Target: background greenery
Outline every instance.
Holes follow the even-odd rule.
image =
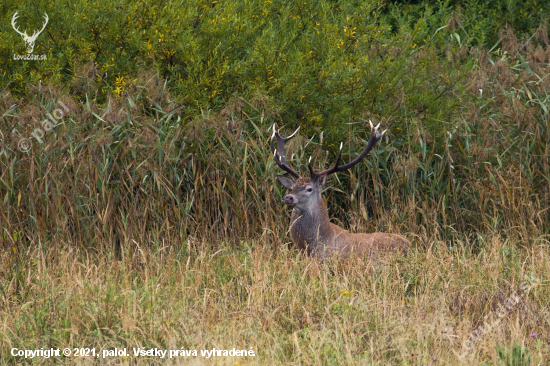
[[[136,84],[136,78],[143,69],[157,69],[183,107],[184,121],[194,118],[202,109],[220,110],[233,98],[251,99],[258,95],[269,100],[287,122],[318,128],[335,128],[344,122],[357,121],[367,111],[374,116],[393,118],[395,126],[403,128],[406,115],[421,111],[424,123],[432,133],[442,130],[437,121],[448,120],[456,105],[456,99],[444,97],[460,90],[465,78],[461,71],[472,67],[477,61],[464,55],[459,65],[448,59],[449,55],[470,47],[497,48],[501,39],[497,31],[507,26],[514,28],[518,36],[531,35],[548,17],[550,6],[546,1],[457,1],[391,2],[376,0],[356,2],[308,1],[302,2],[274,1],[167,1],[161,5],[154,1],[75,1],[71,3],[20,1],[6,0],[0,6],[2,14],[0,56],[5,60],[0,69],[0,84],[19,97],[28,94],[28,86],[40,81],[64,86],[82,100],[86,94],[79,71],[84,65],[92,66],[98,94],[94,98],[103,104],[109,94],[118,96]],[[50,15],[50,24],[37,41],[36,54],[47,54],[48,60],[40,63],[14,61],[12,55],[24,51],[21,37],[11,29],[10,18],[17,9],[20,16],[18,23],[21,29],[39,27],[44,13]]]
[[[170,327],[158,332],[156,316],[167,309],[179,309],[182,318],[213,301],[214,310],[192,315],[202,321],[196,332],[213,336],[188,340],[193,347],[211,346],[227,329],[215,327],[216,319],[230,311],[264,318],[281,304],[282,313],[265,324],[251,325],[273,352],[260,354],[265,362],[345,363],[430,362],[431,358],[455,360],[450,346],[459,347],[478,323],[531,270],[544,284],[548,262],[550,149],[549,86],[550,43],[546,20],[550,14],[549,1],[298,1],[166,1],[56,1],[43,2],[6,0],[0,4],[0,128],[2,135],[0,202],[0,292],[4,306],[4,344],[95,344],[116,347],[133,341],[166,347],[181,336]],[[360,264],[349,277],[330,277],[324,268],[305,277],[311,263],[288,249],[288,209],[280,204],[284,190],[273,181],[280,172],[272,160],[268,144],[275,121],[286,135],[301,125],[299,136],[290,144],[291,164],[300,169],[311,155],[318,169],[329,164],[343,140],[347,162],[367,143],[369,118],[390,131],[360,166],[332,178],[325,193],[332,220],[353,231],[398,231],[413,241],[412,260],[393,273],[391,267],[368,273],[378,279],[366,283]],[[515,342],[529,346],[536,360],[548,359],[548,341],[529,337],[531,333],[549,334],[547,289],[543,286],[527,307],[519,309],[520,327],[506,326],[472,356],[479,362],[500,362]],[[405,322],[398,314],[428,321],[435,307],[453,330],[449,342],[425,337],[411,325],[399,353],[392,342],[373,342],[387,332],[394,340]],[[34,55],[47,54],[47,61],[15,61],[13,55],[26,52],[21,38],[11,27],[11,18],[17,9],[19,29],[39,28],[46,12],[51,20],[35,44]],[[41,142],[31,137],[32,151],[22,152],[17,148],[57,106],[60,100],[69,108],[60,125],[46,133]],[[96,295],[97,305],[57,323],[47,320],[62,309],[82,309]],[[149,302],[155,287],[147,281],[153,272],[166,293],[181,293],[182,302],[169,296]],[[96,274],[88,285],[73,287],[72,280],[87,278],[80,266]],[[277,292],[265,292],[281,278],[297,278]],[[242,317],[227,325],[245,339]],[[124,304],[115,293],[134,293],[137,302]],[[325,347],[326,332],[337,334],[342,342]],[[396,316],[386,323],[383,310],[371,304],[381,302]],[[321,285],[327,293],[317,299],[312,295]],[[74,253],[74,258],[53,259],[60,253]],[[345,317],[353,330],[338,325]],[[193,287],[192,296],[176,286]],[[334,351],[352,343],[346,354]],[[108,277],[110,291],[99,285]],[[358,319],[360,313],[374,314],[372,318]],[[128,305],[142,309],[127,314]],[[270,279],[260,280],[263,267]],[[95,326],[81,327],[82,318]],[[352,341],[344,335],[361,334]],[[424,350],[418,355],[404,350]]]

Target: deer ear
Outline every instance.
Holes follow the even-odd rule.
[[[292,189],[294,182],[293,180],[287,177],[283,176],[277,175],[277,178],[280,183],[286,188],[288,189]]]
[[[315,182],[320,186],[318,187],[323,187],[325,184],[327,179],[327,175],[325,174],[319,174],[321,175],[316,175],[315,180]]]

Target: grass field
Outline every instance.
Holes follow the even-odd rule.
[[[475,364],[508,365],[547,364],[550,354],[548,343],[548,288],[536,280],[530,291],[489,331],[474,343],[463,344],[491,311],[496,314],[499,305],[519,289],[525,275],[540,279],[546,276],[550,261],[546,245],[536,243],[529,248],[521,248],[494,236],[486,239],[486,249],[474,254],[463,243],[452,253],[442,243],[434,242],[430,248],[414,249],[404,261],[389,260],[374,264],[360,261],[319,263],[287,250],[286,245],[273,248],[260,241],[236,246],[190,241],[187,248],[172,238],[163,241],[163,246],[156,249],[135,243],[117,261],[113,252],[85,252],[59,240],[55,245],[37,248],[15,255],[17,274],[3,280],[3,296],[1,309],[4,364],[13,363],[6,357],[12,347],[38,349],[47,345],[54,348],[88,348],[106,349],[142,347],[169,350],[254,349],[255,357],[193,357],[178,357],[171,360],[174,364],[332,364],[373,364],[440,365]],[[168,360],[155,357],[114,357],[100,360],[102,364],[147,364]],[[498,354],[500,347],[510,352],[516,344],[523,348],[524,356],[504,364]],[[86,364],[98,362],[72,358],[69,363]],[[493,320],[484,320],[492,325],[500,317],[495,315]]]
[[[0,7],[0,59],[0,99],[0,365],[37,364],[404,365],[550,365],[550,291],[548,286],[550,261],[550,39],[545,20],[550,13],[550,3],[542,1],[340,1],[167,1],[163,8],[151,1],[75,1],[71,8],[59,0],[38,4],[30,0],[5,0]],[[303,173],[310,156],[316,170],[330,166],[343,140],[346,163],[365,147],[369,119],[389,131],[362,163],[331,177],[324,192],[331,220],[353,232],[397,232],[413,242],[407,257],[318,261],[296,252],[288,235],[289,209],[281,203],[285,190],[275,182],[278,169],[268,147],[274,122],[285,136],[301,125],[301,130],[288,146],[291,165]],[[37,40],[33,54],[48,56],[42,61],[23,61],[14,56],[26,52],[23,41],[10,25],[16,10],[20,29],[42,26],[46,12],[50,22]],[[99,357],[13,357],[15,350],[93,349]],[[178,350],[177,358],[133,354],[141,350]],[[235,349],[255,356],[201,355],[201,351]],[[102,358],[117,348],[128,353]]]

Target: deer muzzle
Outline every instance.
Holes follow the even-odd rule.
[[[295,205],[297,202],[296,198],[292,195],[289,194],[284,197],[284,203],[288,205]]]

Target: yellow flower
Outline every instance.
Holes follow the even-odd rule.
[[[348,291],[344,290],[340,290],[340,292],[343,296],[348,297],[354,293],[354,290]]]
[[[115,88],[113,92],[116,96],[120,96],[125,89],[124,87],[125,85],[125,81],[123,77],[124,76],[120,76],[115,78]]]

